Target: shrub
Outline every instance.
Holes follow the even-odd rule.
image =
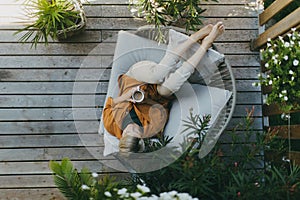
[[[201,26],[203,17],[200,15],[206,10],[200,7],[201,0],[188,0],[184,1],[172,0],[129,0],[129,7],[134,16],[144,17],[148,23],[153,24],[160,30],[160,26],[174,25],[179,21],[183,21],[183,25],[186,29],[188,33],[189,30],[196,30],[200,24]],[[162,34],[159,34],[157,39],[160,40],[164,39]],[[210,0],[216,2],[218,0]],[[205,0],[203,1],[209,1]]]
[[[180,192],[186,192],[200,199],[208,200],[217,199],[249,199],[253,198],[262,199],[297,199],[300,195],[299,190],[300,178],[299,167],[280,158],[280,163],[270,162],[264,164],[264,158],[263,153],[265,148],[275,150],[284,154],[286,149],[280,145],[283,145],[276,138],[277,132],[268,132],[265,134],[253,131],[252,126],[254,120],[252,119],[253,110],[249,110],[244,122],[238,125],[230,134],[230,142],[227,144],[219,144],[205,157],[199,160],[198,153],[199,148],[192,148],[186,152],[176,161],[167,167],[157,171],[134,175],[133,184],[140,184],[141,178],[153,192],[158,193],[175,189]],[[238,134],[235,130],[245,130],[244,134]],[[198,123],[198,133],[203,132],[199,127],[204,127]]]
[[[218,144],[206,157],[199,159],[198,155],[201,144],[205,136],[209,116],[200,117],[199,115],[191,115],[190,121],[186,121],[188,130],[199,135],[195,139],[191,147],[176,161],[167,167],[156,171],[140,174],[133,174],[130,184],[125,188],[121,186],[120,182],[108,177],[97,180],[97,176],[85,169],[78,173],[68,159],[64,159],[61,164],[53,161],[50,162],[50,168],[53,170],[55,183],[63,194],[70,199],[78,199],[82,200],[97,199],[125,199],[129,200],[140,199],[153,199],[158,200],[169,199],[176,200],[193,199],[192,196],[205,200],[221,199],[226,200],[245,199],[243,200],[256,199],[266,199],[279,200],[286,199],[295,200],[300,198],[300,167],[296,165],[284,157],[278,162],[270,161],[264,164],[263,151],[266,149],[271,150],[275,150],[279,153],[285,153],[286,149],[276,140],[277,136],[277,131],[262,133],[253,131],[252,126],[254,120],[252,116],[254,110],[248,110],[248,114],[243,123],[241,123],[230,133],[231,139],[227,144]],[[245,130],[244,134],[240,134],[235,130],[241,130]]]
[[[275,103],[279,104],[283,111],[289,112],[292,109],[300,109],[300,81],[299,77],[300,73],[300,34],[295,30],[297,29],[293,29],[292,33],[285,38],[280,36],[274,40],[268,39],[267,47],[262,51],[262,58],[265,63],[265,67],[267,71],[266,75],[259,75],[260,84],[264,86],[272,86],[272,91],[267,97],[267,104]]]
[[[25,10],[26,14],[29,19],[35,19],[32,23],[14,33],[17,34],[25,31],[26,33],[21,36],[20,39],[21,42],[25,42],[29,41],[33,44],[31,45],[37,47],[38,42],[44,42],[46,46],[48,43],[48,36],[55,40],[61,37],[65,39],[67,36],[67,28],[73,27],[74,30],[82,27],[76,24],[80,22],[81,18],[80,12],[77,7],[75,7],[72,0],[25,0]]]

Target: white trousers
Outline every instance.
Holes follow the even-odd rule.
[[[166,51],[165,55],[159,63],[156,63],[152,61],[141,61],[133,65],[126,74],[127,75],[139,81],[148,83],[153,84],[158,84],[158,90],[160,93],[159,87],[166,88],[171,94],[179,90],[183,84],[190,76],[194,71],[196,66],[194,66],[190,63],[188,61],[180,62],[181,55],[179,55],[172,51]],[[160,95],[169,95],[164,93]]]

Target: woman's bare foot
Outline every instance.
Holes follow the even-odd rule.
[[[222,22],[218,22],[218,23],[214,25],[210,33],[202,40],[202,44],[201,45],[204,49],[208,49],[210,47],[217,37],[218,37],[223,33],[225,29],[223,24]]]
[[[205,26],[196,32],[191,35],[191,38],[196,41],[202,40],[204,38],[210,33],[213,27],[213,25],[211,24],[209,24]]]

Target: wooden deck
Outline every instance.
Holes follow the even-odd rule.
[[[132,18],[125,0],[89,0],[90,4],[83,4],[88,18],[87,30],[81,35],[66,42],[51,42],[49,46],[39,45],[37,49],[30,49],[30,44],[20,44],[17,36],[12,35],[22,25],[20,1],[10,0],[1,0],[0,5],[0,147],[0,199],[61,199],[62,197],[55,187],[48,165],[49,160],[59,160],[64,157],[69,157],[78,169],[85,165],[97,173],[119,173],[102,165],[99,159],[107,159],[102,156],[102,152],[96,157],[90,154],[86,147],[94,148],[103,147],[103,143],[97,132],[101,110],[106,91],[109,74],[109,66],[113,56],[117,31],[122,30],[134,30],[146,22]],[[255,107],[255,125],[256,130],[262,130],[261,96],[260,89],[252,86],[253,81],[257,80],[260,64],[258,52],[250,52],[250,40],[258,35],[258,25],[256,0],[219,0],[219,3],[206,3],[202,6],[207,8],[205,24],[223,21],[226,27],[226,32],[215,44],[227,57],[233,68],[237,84],[237,106],[232,120],[228,129],[234,127],[245,115],[245,108]],[[87,143],[82,141],[78,134],[74,123],[72,97],[83,99],[76,107],[80,115],[76,122],[85,127],[84,136]],[[80,89],[73,91],[74,82],[82,84]],[[75,77],[80,67],[84,75]],[[95,85],[99,84],[95,91],[93,90]]]

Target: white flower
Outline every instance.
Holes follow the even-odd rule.
[[[283,41],[283,37],[281,36],[279,36],[279,38],[282,42]]]
[[[276,59],[274,59],[274,63],[277,64],[278,64],[278,60]]]
[[[288,99],[288,97],[286,96],[284,96],[284,100],[287,101]]]
[[[176,191],[170,191],[169,194],[174,197],[174,196],[178,194],[178,192]]]
[[[273,49],[269,49],[269,52],[272,53],[275,51]]]
[[[98,176],[98,174],[94,172],[92,173],[92,177],[97,178]]]
[[[150,191],[150,190],[147,186],[143,185],[144,186],[140,185],[137,185],[137,188],[143,193],[149,193]]]
[[[127,194],[127,189],[125,188],[121,188],[123,189],[118,190],[117,194],[119,195],[123,195],[122,196]]]
[[[268,82],[270,86],[271,84],[272,86],[272,80],[271,80]]]
[[[109,191],[105,191],[107,192],[104,192],[104,195],[108,197],[112,197],[111,193]]]
[[[272,45],[269,43],[267,43],[267,47],[271,47]]]
[[[165,200],[172,200],[173,199],[171,195],[169,193],[165,192],[164,192],[160,194],[160,198],[158,199]]]
[[[295,77],[293,75],[291,78],[291,81],[294,81]]]
[[[183,200],[192,200],[192,197],[187,193],[180,193],[178,194],[177,195],[178,199]]]
[[[286,60],[288,60],[288,56],[286,54],[284,57],[284,60],[288,61]]]
[[[261,73],[258,73],[257,76],[259,78],[262,76]]]
[[[134,192],[136,193],[131,193],[130,196],[136,199],[142,196],[143,195],[139,192]]]
[[[270,42],[271,42],[271,38],[268,38],[267,41]]]
[[[295,73],[291,70],[289,70],[289,74],[293,75]]]
[[[86,185],[82,185],[81,188],[83,190],[89,190],[90,188],[90,187]]]
[[[294,66],[298,66],[299,62],[299,61],[295,59],[293,62],[293,64]]]
[[[279,96],[281,98],[284,96],[280,93]]]
[[[290,43],[289,42],[285,42],[284,45],[285,47],[289,47],[290,45]]]
[[[159,200],[159,197],[155,195],[153,195],[149,197],[140,197],[139,200]]]
[[[289,33],[287,34],[289,38],[290,37],[293,35]]]
[[[296,30],[296,28],[291,28],[292,32],[295,32]]]
[[[269,66],[268,62],[267,64],[266,62],[265,67],[268,68]]]
[[[283,94],[287,94],[287,90],[283,90],[282,93]]]

